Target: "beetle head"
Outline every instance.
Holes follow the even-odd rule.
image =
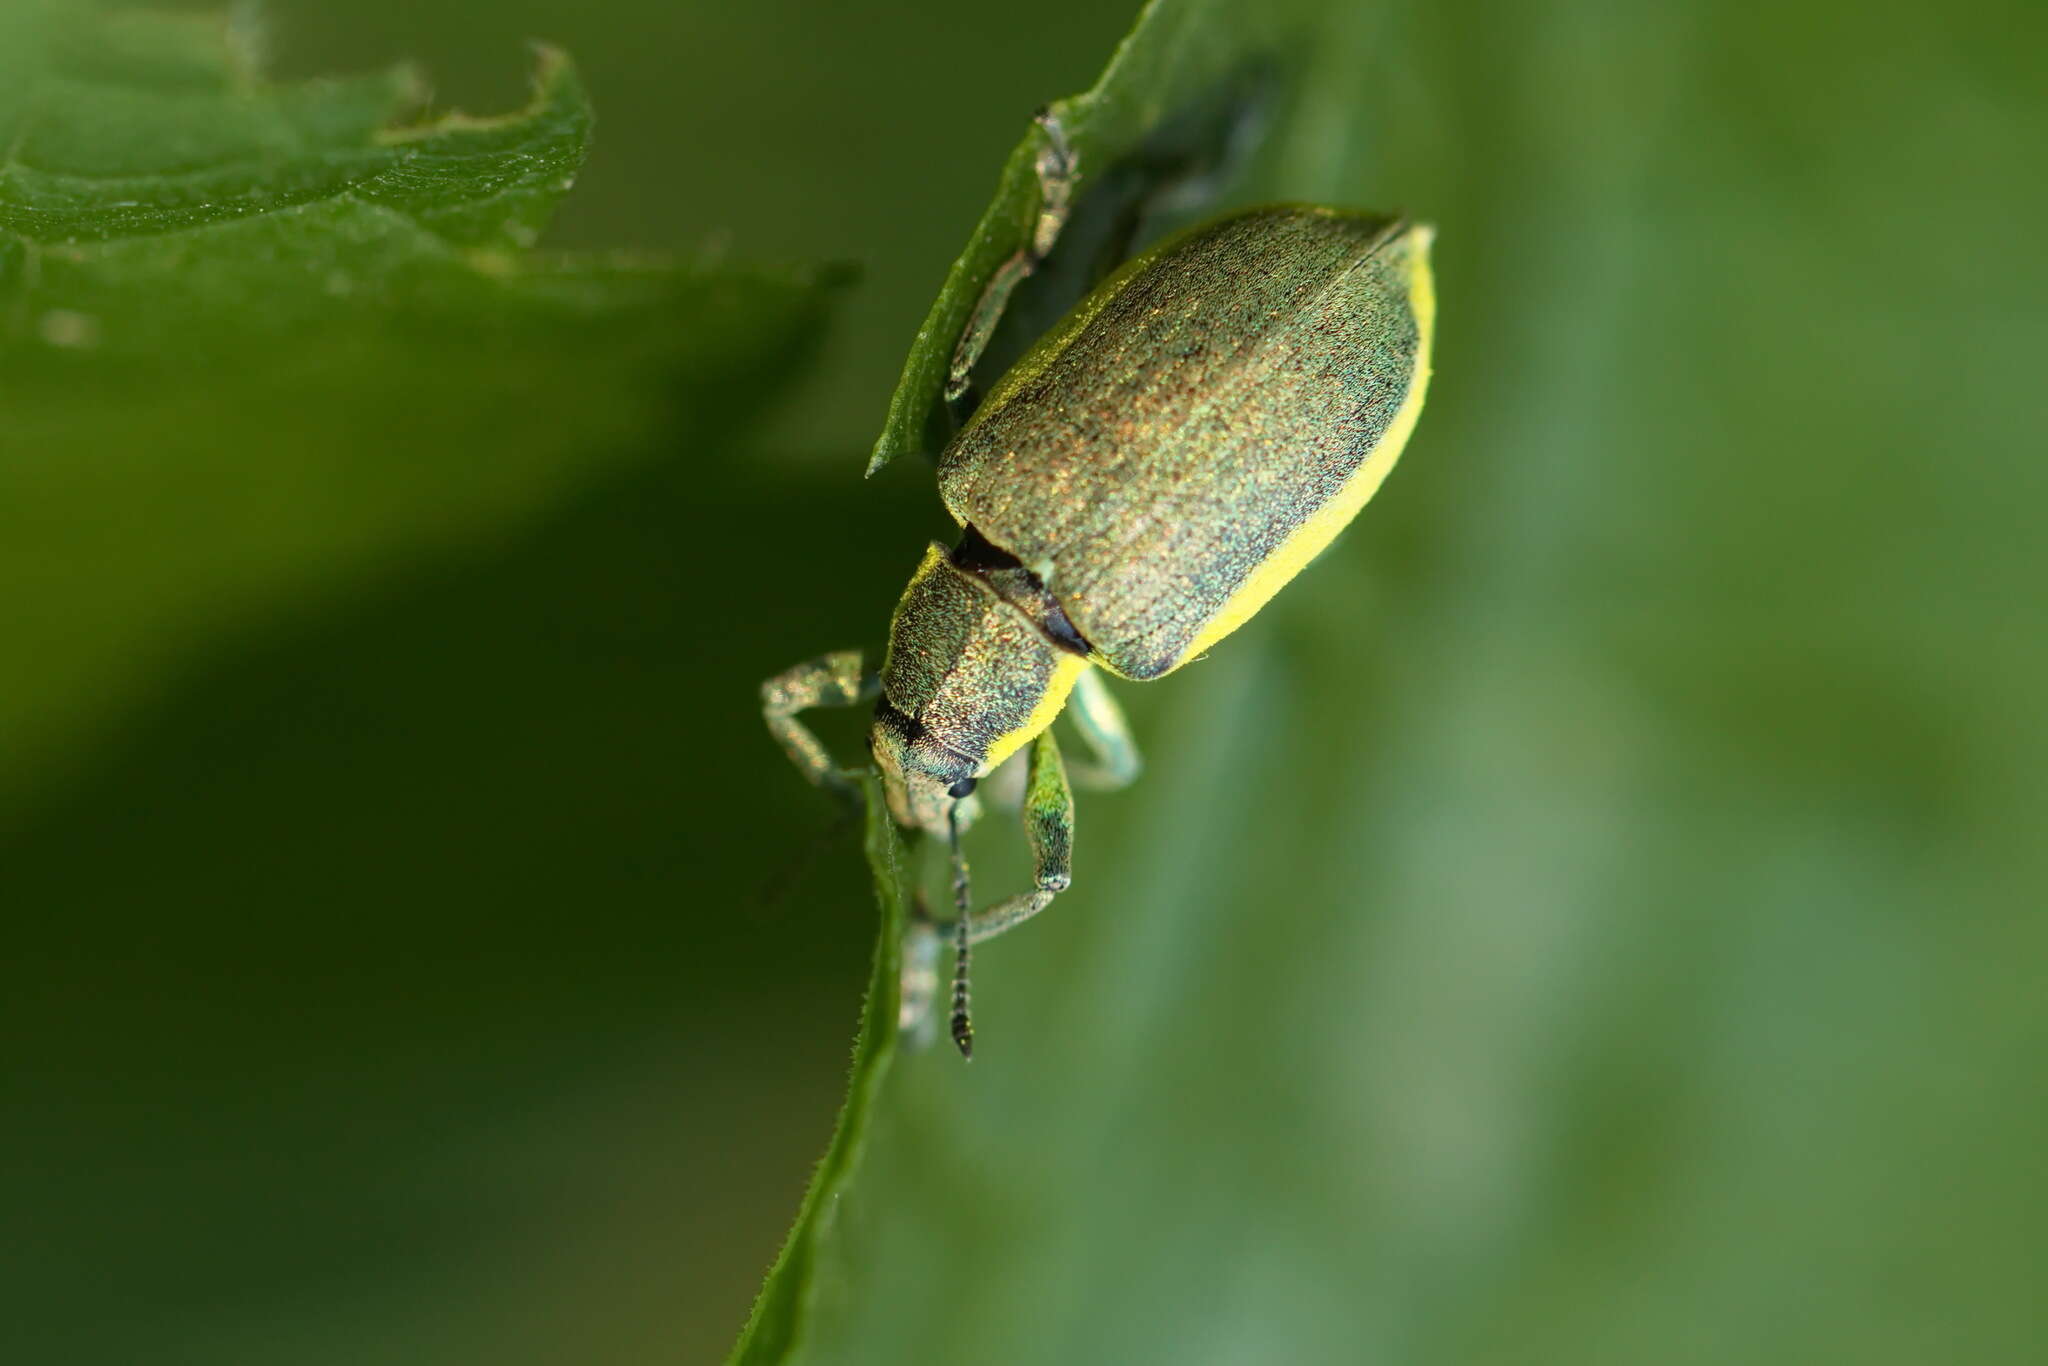
[[[879,769],[891,814],[899,824],[945,838],[956,805],[959,829],[968,826],[978,812],[978,804],[972,795],[976,779],[974,762],[943,745],[926,733],[919,723],[897,711],[885,701],[878,705],[870,736],[870,748]]]

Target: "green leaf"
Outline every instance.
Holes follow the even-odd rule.
[[[836,272],[753,270],[652,257],[539,253],[531,248],[582,162],[592,117],[574,68],[562,53],[542,49],[530,104],[503,117],[420,116],[425,88],[410,70],[285,86],[264,80],[234,24],[153,14],[97,18],[86,6],[10,9],[0,39],[0,499],[0,606],[11,640],[0,670],[0,811],[208,641],[302,599],[391,572],[409,558],[505,536],[572,491],[636,462],[731,439],[804,364]]]
[[[883,800],[878,779],[871,771],[863,778],[864,846],[881,912],[872,971],[855,1046],[848,1094],[827,1152],[815,1170],[792,1231],[770,1273],[730,1359],[731,1366],[757,1366],[786,1360],[802,1346],[822,1279],[843,1277],[844,1267],[820,1270],[846,1252],[837,1235],[843,1196],[860,1163],[869,1140],[870,1121],[897,1051],[904,936],[908,925],[912,883],[903,842]]]
[[[1095,85],[1083,93],[1050,102],[1047,111],[1061,128],[1075,159],[1074,194],[1082,200],[1130,174],[1145,182],[1123,194],[1138,194],[1217,169],[1263,112],[1267,84],[1299,69],[1330,6],[1323,0],[1282,0],[1250,6],[1226,0],[1150,0]],[[903,452],[932,451],[943,441],[946,422],[941,400],[954,348],[992,275],[1031,240],[1042,202],[1036,165],[1041,138],[1034,128],[1012,151],[1000,173],[997,192],[954,263],[911,348],[867,469],[871,475]]]

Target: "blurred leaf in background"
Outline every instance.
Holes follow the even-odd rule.
[[[1439,224],[1439,375],[1410,453],[1356,530],[1199,669],[1123,694],[1152,765],[1140,788],[1081,806],[1074,888],[1051,915],[977,956],[978,1057],[899,1056],[839,1220],[804,1359],[979,1362],[2036,1360],[2048,1345],[2033,1282],[2044,1229],[2043,795],[2042,422],[2028,376],[2048,343],[2039,14],[2004,3],[1615,7],[1555,1],[1303,8],[1267,135],[1222,202],[1288,197],[1403,209]],[[898,365],[1033,107],[1090,83],[1131,16],[1077,3],[998,7],[279,1],[266,28],[279,71],[314,74],[419,57],[452,102],[504,107],[521,40],[540,33],[572,52],[606,119],[555,240],[864,264],[816,388],[785,390],[819,315],[741,301],[732,317],[790,321],[780,343],[699,352],[664,333],[692,310],[647,302],[566,342],[542,322],[524,363],[435,351],[402,394],[442,416],[336,438],[337,400],[241,408],[306,339],[162,390],[137,387],[207,351],[129,358],[60,298],[10,333],[0,383],[0,480],[49,451],[47,500],[8,491],[5,557],[42,500],[72,525],[19,555],[26,648],[4,656],[32,756],[10,781],[7,1172],[10,1361],[711,1360],[729,1344],[838,1103],[873,914],[850,838],[764,911],[760,882],[804,858],[832,819],[752,728],[754,681],[819,649],[875,643],[923,540],[945,527],[916,461],[856,483]],[[123,452],[157,447],[165,472],[248,456],[257,474],[316,486],[276,548]],[[355,315],[368,331],[437,334],[429,286]],[[989,821],[974,852],[988,886],[1017,872],[1014,834]],[[81,462],[115,461],[103,521],[68,493]],[[1227,46],[1251,10],[1190,6]],[[150,88],[101,64],[66,79]]]
[[[11,761],[0,781],[1,812],[87,731],[213,633],[311,593],[383,575],[424,551],[497,536],[626,461],[652,423],[674,417],[714,431],[755,415],[732,386],[773,393],[824,317],[820,278],[624,258],[526,252],[581,166],[591,118],[580,81],[562,53],[544,50],[531,105],[513,116],[408,122],[426,97],[419,77],[404,67],[356,80],[270,85],[254,65],[255,34],[228,23],[133,14],[100,24],[73,5],[15,9],[0,57],[0,142],[12,149],[0,188],[0,259],[7,394],[0,435],[0,569],[10,634],[0,713]]]

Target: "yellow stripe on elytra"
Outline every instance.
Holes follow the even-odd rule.
[[[1063,709],[1078,678],[1090,662],[1081,656],[1062,653],[1049,679],[1045,693],[1019,726],[996,737],[989,747],[980,772],[984,774],[991,771],[1050,726]]]
[[[1434,285],[1426,254],[1433,232],[1425,225],[1412,230],[1411,298],[1418,329],[1417,368],[1409,390],[1385,434],[1335,497],[1288,536],[1223,605],[1174,666],[1202,654],[1251,618],[1334,539],[1374,495],[1399,458],[1419,418],[1431,373],[1430,361],[1435,315]]]

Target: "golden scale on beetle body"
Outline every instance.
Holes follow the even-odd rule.
[[[1394,465],[1418,418],[1429,377],[1434,302],[1428,255],[1433,229],[1395,217],[1290,203],[1237,212],[1175,236],[1135,258],[1094,289],[998,381],[937,461],[939,493],[962,532],[956,546],[930,545],[896,608],[880,673],[866,672],[859,651],[832,652],[764,683],[764,714],[776,740],[814,784],[851,791],[859,775],[841,769],[797,715],[808,708],[875,703],[869,743],[895,821],[948,841],[956,906],[951,1035],[969,1057],[968,947],[1033,917],[1069,886],[1074,817],[1067,769],[1049,726],[1066,709],[1094,759],[1074,775],[1090,786],[1121,787],[1139,774],[1139,753],[1098,669],[1137,682],[1168,674],[1241,626],[1351,522]],[[959,835],[977,815],[976,783],[1029,745],[1022,818],[1034,861],[1034,888],[975,912]],[[1013,289],[1049,252],[1068,211],[1076,167],[1056,123],[1041,115],[1041,214],[1032,240],[988,284],[953,358],[947,397],[958,398]]]

